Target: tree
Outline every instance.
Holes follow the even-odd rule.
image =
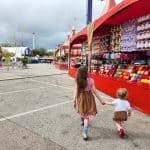
[[[41,57],[46,55],[47,54],[47,50],[43,48],[40,48],[39,51],[39,56],[41,56]]]
[[[7,50],[3,50],[2,53],[2,57],[12,57],[16,55],[12,52],[8,52]]]
[[[54,52],[50,51],[48,51],[47,54],[47,56],[54,56]]]
[[[39,55],[39,50],[37,49],[33,49],[31,53],[32,57],[33,56]]]
[[[39,48],[41,49],[33,49],[31,53],[32,53],[32,56],[34,56],[38,55],[42,57],[43,56],[47,55],[47,50],[43,48]]]
[[[29,57],[23,56],[25,57],[21,59],[22,63],[24,68],[27,68],[28,58]]]

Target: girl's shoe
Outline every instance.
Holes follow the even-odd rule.
[[[81,118],[81,126],[84,126],[84,120],[85,119]]]
[[[125,135],[124,130],[122,127],[119,132],[119,135],[121,138]]]
[[[82,126],[84,126],[84,122],[82,120],[81,125]]]
[[[88,139],[88,138],[87,134],[83,132],[83,138],[86,142]]]

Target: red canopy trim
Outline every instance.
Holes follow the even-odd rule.
[[[145,15],[148,13],[150,13],[150,1],[148,0],[125,0],[123,1],[111,9],[105,14],[101,16],[96,20],[94,22],[94,36],[100,34],[105,34],[105,32],[109,32],[109,25],[113,25],[122,23],[130,19],[132,19],[141,16]],[[84,42],[87,38],[87,27],[84,28],[74,36],[71,39],[71,44],[75,44]]]
[[[150,3],[149,5],[150,1],[148,0],[125,0],[119,4],[111,9],[110,11],[96,20],[94,24],[94,35],[95,33],[101,31],[98,29],[102,27],[102,25],[113,25],[122,23],[130,19],[131,19],[144,15],[148,13],[150,13]]]
[[[82,45],[80,44],[76,44],[72,46],[72,49],[81,49]],[[61,49],[69,49],[69,44],[67,45],[63,45],[62,44]]]
[[[106,13],[102,16],[100,16],[96,21],[95,19],[94,26],[94,31],[109,19],[114,15],[118,14],[120,11],[126,8],[132,4],[140,0],[125,0],[123,1],[111,9]]]
[[[76,44],[81,43],[87,39],[87,27],[84,28],[79,32],[72,37],[70,41],[71,44]]]
[[[108,24],[119,24],[124,22],[130,19],[136,18],[147,14],[150,13],[150,1],[148,0],[139,0],[137,1],[132,3],[125,8],[120,11],[119,11],[109,19],[105,22]]]

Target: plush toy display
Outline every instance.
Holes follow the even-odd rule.
[[[100,75],[111,76],[113,75],[115,69],[113,65],[103,65],[99,67],[99,73]]]
[[[115,78],[120,78],[124,80],[129,80],[133,82],[139,82],[143,83],[150,84],[150,66],[140,66],[124,65],[119,65],[117,70],[115,74],[114,75]]]

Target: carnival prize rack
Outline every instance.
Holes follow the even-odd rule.
[[[102,76],[113,77],[118,79],[125,80],[133,82],[148,84],[150,85],[150,14],[147,14],[147,15],[132,19],[125,22],[121,24],[113,26],[111,26],[110,31],[106,35],[94,37],[93,40],[93,48],[92,63],[91,67],[92,69],[92,73],[94,73],[98,74]]]

